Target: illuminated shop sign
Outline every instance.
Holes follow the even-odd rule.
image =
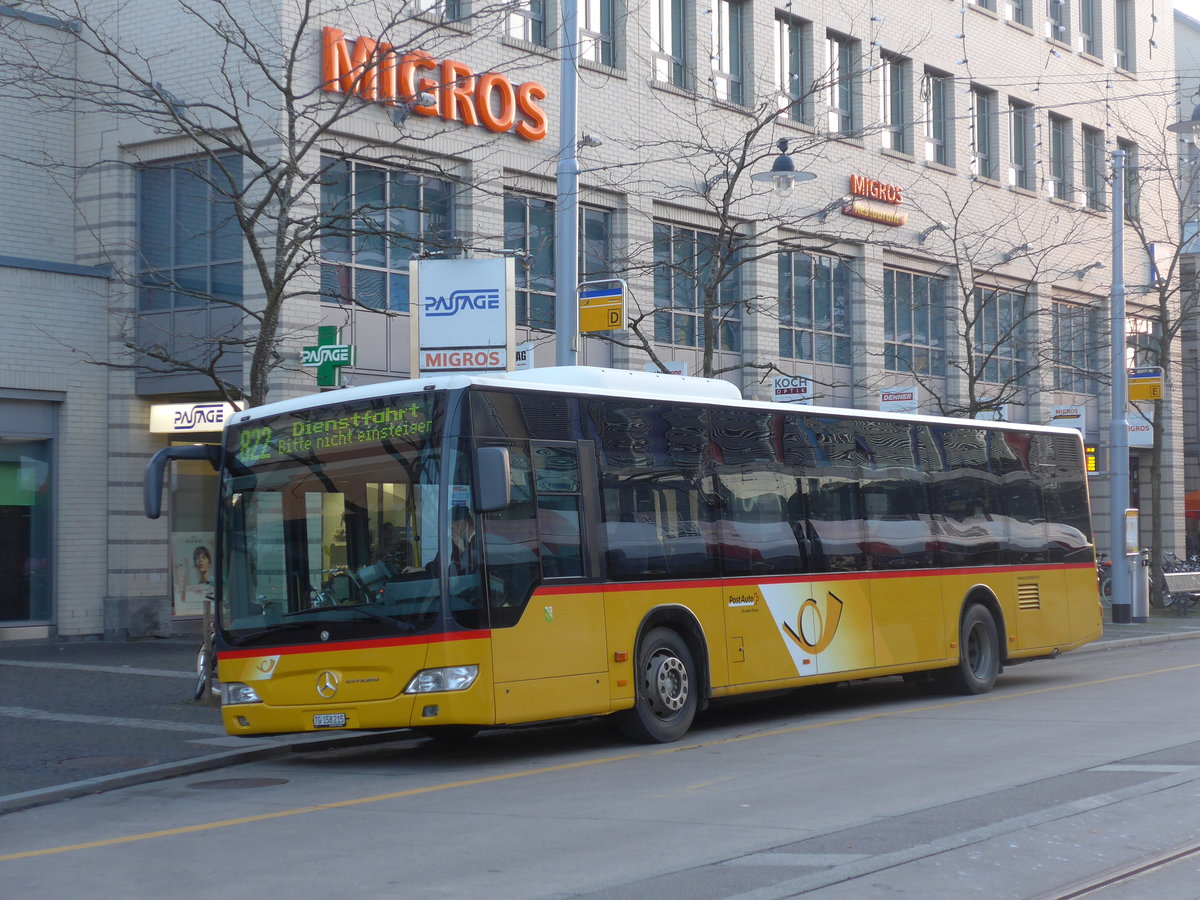
[[[197,402],[191,403],[157,404],[151,406],[149,432],[156,434],[173,434],[221,431],[229,417],[236,411],[242,408],[242,404],[233,404],[221,402]]]
[[[531,141],[543,140],[547,133],[548,118],[538,102],[547,98],[547,89],[538,82],[530,81],[515,85],[508,77],[498,72],[475,73],[464,63],[448,59],[440,61],[424,50],[401,51],[391,45],[362,35],[350,41],[338,28],[325,27],[322,41],[322,88],[327,92],[356,95],[366,101],[383,103],[390,106],[405,105],[415,114],[481,127],[498,134],[513,131],[522,138]],[[423,95],[431,97],[433,102],[419,103]]]
[[[456,260],[421,260],[414,263],[416,277],[409,282],[416,288],[415,368],[421,374],[460,372],[505,371],[516,354],[514,320],[515,269],[512,258]]]
[[[851,202],[842,207],[842,214],[848,216],[896,227],[905,225],[907,221],[907,213],[891,207],[899,207],[903,202],[903,189],[899,186],[858,175],[850,175]],[[889,206],[879,206],[880,202]]]

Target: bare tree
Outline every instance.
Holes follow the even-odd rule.
[[[920,233],[918,241],[926,264],[931,260],[940,267],[935,291],[942,295],[927,298],[924,309],[936,334],[923,334],[917,344],[941,345],[945,348],[923,353],[906,353],[901,345],[883,350],[885,369],[912,379],[932,401],[939,415],[973,418],[996,416],[1007,404],[1021,404],[1041,387],[1038,376],[1066,363],[1056,346],[1048,299],[1053,285],[1072,284],[1082,287],[1090,268],[1081,272],[1075,262],[1081,249],[1096,241],[1095,225],[1075,212],[1044,204],[1036,205],[975,179],[965,193],[953,193],[942,183],[923,178],[914,208],[932,224]],[[1091,361],[1099,344],[1082,356]],[[1095,378],[1098,373],[1089,369],[1082,377]],[[1007,205],[1007,213],[997,211],[997,203]]]
[[[179,322],[159,324],[124,307],[120,337],[128,354],[97,363],[156,373],[192,373],[208,376],[224,397],[259,405],[267,398],[275,371],[287,361],[282,348],[295,330],[311,327],[311,317],[288,313],[296,301],[312,301],[322,290],[317,276],[322,239],[372,231],[388,240],[465,242],[462,236],[397,233],[384,211],[369,204],[321,209],[321,188],[345,151],[370,143],[373,161],[402,165],[420,159],[428,169],[438,164],[418,148],[438,131],[434,116],[442,99],[423,96],[395,74],[412,50],[436,60],[440,48],[462,49],[463,32],[441,27],[440,5],[425,0],[346,0],[338,9],[339,20],[368,38],[338,45],[333,72],[320,69],[322,33],[314,0],[297,0],[264,6],[250,0],[160,1],[154,0],[28,0],[21,13],[60,24],[57,43],[33,42],[19,20],[0,25],[0,93],[27,101],[32,108],[74,108],[81,118],[121,124],[123,147],[96,160],[28,158],[20,162],[54,168],[68,187],[107,167],[138,167],[145,146],[162,147],[188,159],[185,175],[209,195],[222,220],[191,235],[196,241],[215,240],[220,229],[240,239],[246,289],[223,291],[190,283],[157,269],[144,247],[112,242],[94,210],[80,210],[97,243],[96,253],[131,290],[152,297],[171,294],[218,313],[188,335],[178,334]],[[503,23],[505,3],[471,3],[472,42]],[[504,121],[463,140],[463,151],[494,141]],[[348,120],[370,102],[381,111],[367,122]],[[356,301],[351,293],[327,284],[323,292],[349,304]],[[514,56],[509,71],[528,65]],[[464,82],[471,73],[449,73]],[[397,79],[387,94],[384,79]]]

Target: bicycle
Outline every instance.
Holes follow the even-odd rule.
[[[1107,554],[1099,553],[1096,561],[1099,597],[1104,608],[1111,608],[1112,602],[1112,563]]]

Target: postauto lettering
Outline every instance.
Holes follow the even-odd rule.
[[[426,296],[425,307],[426,316],[441,317],[454,316],[463,311],[482,310],[498,310],[500,306],[499,289],[484,289],[480,290],[456,290],[448,296]]]

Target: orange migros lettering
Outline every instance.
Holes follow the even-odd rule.
[[[900,187],[858,175],[850,175],[850,193],[864,198],[879,200],[895,205],[901,205],[903,201],[903,193]]]
[[[477,75],[464,63],[449,59],[439,61],[423,50],[408,51],[402,54],[392,45],[362,36],[349,42],[341,29],[324,27],[322,39],[322,90],[329,92],[355,95],[367,101],[411,105],[414,113],[485,128],[498,134],[514,130],[523,139],[534,141],[545,139],[549,121],[539,102],[547,97],[545,86],[531,81],[515,86],[505,75],[493,72]],[[415,102],[424,92],[433,95],[434,103],[421,105]]]

